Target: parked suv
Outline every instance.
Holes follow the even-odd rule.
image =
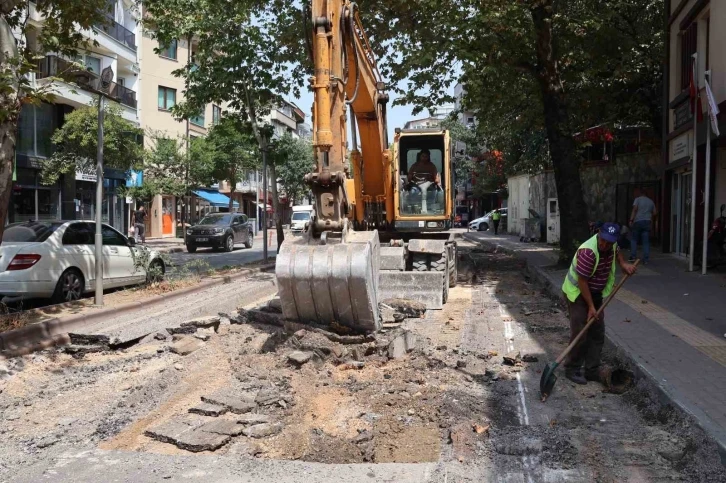
[[[247,249],[253,247],[253,228],[244,214],[228,213],[215,213],[206,215],[198,224],[188,228],[186,246],[188,252],[194,253],[198,247],[211,247],[216,250],[223,249],[228,252],[232,252],[236,244],[243,243]]]

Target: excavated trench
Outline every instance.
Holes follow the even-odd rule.
[[[0,478],[37,459],[49,459],[69,449],[90,444],[100,449],[135,451],[156,455],[225,455],[229,457],[329,463],[438,463],[430,481],[478,481],[495,478],[530,481],[650,481],[665,479],[688,481],[726,481],[715,447],[688,421],[658,404],[642,381],[621,395],[613,393],[630,386],[619,371],[610,374],[614,392],[594,383],[576,387],[561,376],[551,397],[543,405],[537,392],[542,368],[567,344],[568,328],[561,306],[525,275],[521,261],[463,243],[460,250],[459,281],[444,309],[390,324],[374,336],[343,335],[283,322],[273,306],[260,311],[243,311],[177,334],[161,333],[120,349],[59,348],[8,361],[9,372],[0,383],[0,414],[7,423],[0,430]],[[628,368],[611,361],[617,370]]]

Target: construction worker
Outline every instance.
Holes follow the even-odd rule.
[[[494,232],[496,236],[498,233],[498,229],[500,222],[501,218],[501,214],[498,209],[495,209],[492,214],[492,219],[494,226]]]
[[[615,280],[616,261],[625,273],[631,274],[635,272],[635,266],[627,262],[618,247],[618,239],[620,235],[620,227],[615,223],[605,223],[597,233],[578,248],[563,284],[562,289],[567,300],[571,331],[570,342],[577,336],[591,318],[595,316],[604,299],[612,292]],[[568,355],[565,365],[567,378],[578,384],[587,384],[588,380],[599,380],[600,357],[605,337],[604,312],[601,312],[597,321],[593,323],[586,334]],[[584,376],[582,372],[583,363],[585,368]]]

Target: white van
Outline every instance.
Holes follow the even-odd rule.
[[[298,206],[293,206],[292,209],[293,212],[291,220],[291,224],[290,228],[293,233],[301,233],[306,230],[310,221],[311,217],[314,207],[311,205],[302,205]]]

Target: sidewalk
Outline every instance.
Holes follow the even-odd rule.
[[[638,272],[620,291],[606,310],[606,333],[609,340],[629,355],[643,373],[650,377],[668,399],[694,417],[702,428],[719,443],[723,463],[726,462],[726,273],[718,272],[704,275],[687,271],[687,261],[670,255],[654,252],[648,265],[639,267]],[[550,291],[559,296],[566,271],[555,266],[558,257],[555,249],[544,244],[519,242],[519,237],[506,235],[495,236],[487,232],[469,232],[464,234],[465,239],[496,245],[527,260],[528,267],[549,283]]]
[[[162,253],[177,253],[186,251],[186,250],[183,238],[147,238],[145,245],[152,249]],[[276,243],[276,233],[274,228],[268,230],[268,236],[272,243]],[[259,243],[262,243],[263,232],[261,231],[255,236],[255,240],[259,240]]]

